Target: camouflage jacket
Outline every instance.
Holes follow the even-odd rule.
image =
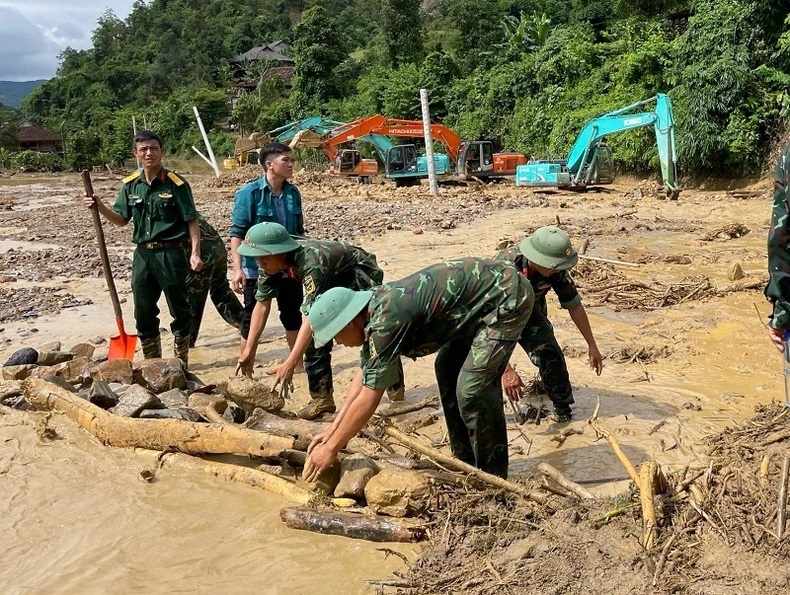
[[[297,239],[300,248],[288,254],[285,276],[297,279],[302,283],[304,299],[301,310],[306,316],[316,297],[332,287],[346,287],[356,290],[365,290],[380,284],[383,280],[383,271],[378,267],[375,255],[368,252],[361,248],[340,242],[305,239]],[[283,274],[268,275],[260,269],[256,295],[258,301],[270,300],[278,295]]]
[[[512,317],[532,308],[534,296],[530,284],[511,263],[473,258],[466,258],[432,265],[404,278],[373,289],[373,296],[368,305],[369,320],[366,329],[366,339],[361,352],[364,386],[377,389],[389,387],[398,380],[398,360],[400,356],[415,358],[432,353],[453,338],[473,331],[482,323],[489,327],[488,335],[491,340],[517,341],[521,334],[526,320],[518,324],[510,324]]]
[[[198,214],[198,219],[200,235],[201,259],[205,267],[209,267],[213,265],[218,265],[227,264],[227,250],[224,241],[217,231],[214,229],[202,215]]]
[[[577,288],[568,271],[558,271],[547,277],[535,270],[530,270],[528,260],[520,251],[517,244],[499,252],[494,256],[494,260],[505,260],[513,263],[529,280],[535,293],[535,301],[543,299],[552,288],[558,297],[561,308],[570,309],[580,304],[582,300]]]
[[[767,243],[767,248],[769,279],[765,292],[766,297],[773,305],[773,311],[769,323],[772,328],[790,330],[790,203],[788,195],[788,175],[790,171],[790,144],[783,149],[776,169],[773,202],[771,220]]]

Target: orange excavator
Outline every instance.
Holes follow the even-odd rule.
[[[410,185],[427,176],[427,158],[418,155],[416,145],[395,145],[386,137],[424,137],[423,123],[419,121],[388,118],[382,115],[376,115],[338,126],[325,134],[322,146],[334,164],[339,156],[342,160],[352,160],[348,149],[339,154],[339,145],[359,140],[373,143],[385,166],[385,176],[394,179],[397,185]],[[431,124],[431,137],[443,145],[447,154],[434,154],[434,163],[437,175],[453,174],[463,179],[477,178],[482,179],[514,175],[518,165],[526,164],[526,156],[515,153],[494,153],[492,143],[488,141],[464,141],[451,129],[440,124]],[[455,169],[453,173],[450,162]]]

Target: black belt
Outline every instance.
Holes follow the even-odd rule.
[[[171,242],[148,242],[140,243],[136,246],[142,248],[154,250],[163,249],[168,249],[187,248],[191,245],[189,241],[175,241]]]

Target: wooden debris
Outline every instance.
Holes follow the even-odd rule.
[[[23,391],[28,402],[39,410],[60,412],[68,416],[106,445],[118,447],[135,447],[161,451],[171,446],[187,454],[220,453],[252,454],[267,457],[275,457],[286,449],[293,447],[294,440],[230,425],[224,426],[173,420],[139,419],[116,416],[101,409],[72,393],[44,380],[28,379],[23,382]]]
[[[557,469],[546,463],[540,463],[537,468],[541,473],[555,482],[564,489],[582,499],[594,499],[595,497],[591,492],[582,486],[568,479]]]
[[[325,508],[286,507],[280,510],[280,518],[289,528],[316,532],[321,534],[336,535],[376,542],[416,542],[426,538],[425,523],[407,519],[400,519],[371,515],[365,515]]]
[[[656,518],[655,505],[654,499],[655,495],[656,478],[658,471],[658,464],[654,461],[647,461],[641,466],[639,488],[643,522],[641,543],[645,550],[650,551],[655,544],[658,534],[658,526]]]
[[[435,408],[439,408],[439,401],[437,396],[430,396],[423,400],[415,403],[409,403],[405,402],[393,404],[376,412],[376,416],[381,417],[391,417],[413,412],[430,407]]]

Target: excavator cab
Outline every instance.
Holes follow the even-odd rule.
[[[477,176],[494,170],[494,159],[493,146],[490,141],[475,141],[462,143],[459,153],[457,164],[458,169],[457,174],[461,176]]]
[[[604,139],[596,143],[592,158],[587,166],[587,171],[584,177],[587,181],[586,184],[612,184],[614,181],[614,170],[611,150]]]
[[[360,152],[354,149],[347,149],[339,152],[339,153],[335,161],[335,171],[341,174],[354,172],[361,162],[362,158]]]
[[[387,152],[385,163],[385,171],[388,176],[392,174],[396,175],[416,171],[417,154],[415,145],[399,145],[390,148]]]

